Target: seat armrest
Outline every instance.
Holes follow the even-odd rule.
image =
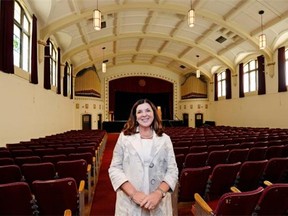
[[[64,212],[64,216],[72,216],[72,211],[70,209],[66,209]]]
[[[90,173],[91,173],[91,166],[92,168],[91,164],[88,164],[87,167],[87,172]]]
[[[264,183],[266,186],[269,186],[273,184],[273,183],[267,180],[265,180]]]
[[[240,193],[241,192],[237,187],[233,186],[229,188],[231,189],[230,190],[235,193]]]
[[[213,215],[213,212],[211,208],[203,198],[197,193],[194,194],[195,204],[195,210],[196,215]]]
[[[85,186],[85,180],[81,180],[79,186],[78,190],[79,196],[79,216],[84,216],[85,214],[84,209],[85,211],[84,207],[85,209],[85,190],[84,192]]]

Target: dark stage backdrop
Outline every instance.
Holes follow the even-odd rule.
[[[149,93],[151,94],[145,93],[139,93],[119,92],[115,92],[115,103],[114,120],[127,120],[129,116],[130,112],[131,109],[134,103],[139,99],[147,98],[148,99],[154,103],[156,107],[161,106],[162,115],[162,119],[173,119],[172,116],[169,103],[169,93],[159,93],[155,94]]]
[[[150,100],[157,106],[161,106],[162,116],[162,120],[172,120],[174,115],[173,114],[173,83],[162,79],[151,77],[136,76],[134,77],[128,77],[120,78],[109,81],[109,112],[114,112],[114,121],[126,120],[128,119],[130,111],[133,105],[138,99],[142,98],[146,98]]]

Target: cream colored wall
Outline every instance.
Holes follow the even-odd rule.
[[[211,108],[210,110],[212,119],[216,121],[216,125],[242,126],[257,127],[286,128],[288,128],[288,92],[278,93],[278,90],[277,57],[276,53],[273,60],[277,63],[272,67],[266,68],[265,78],[266,82],[266,94],[262,95],[252,94],[248,95],[246,94],[244,98],[239,98],[239,89],[238,76],[233,78],[232,93],[232,99],[228,100],[219,98],[220,101],[214,102],[214,95],[213,91],[209,91],[210,94],[209,99],[211,104]],[[213,88],[212,84],[209,85],[210,89]]]
[[[211,110],[211,115],[216,122],[216,125],[221,125],[258,127],[284,128],[288,128],[288,93],[274,93],[276,94],[271,94],[259,96],[258,95],[252,96],[248,96],[244,98],[240,99],[236,98],[231,100],[221,100],[217,102],[212,103]]]
[[[90,114],[92,116],[91,123],[92,123],[91,128],[94,129],[100,129],[102,128],[98,128],[98,121],[99,119],[98,114],[102,114],[102,122],[104,119],[104,104],[102,99],[95,98],[81,97],[75,97],[73,109],[74,109],[75,127],[75,129],[79,129],[78,130],[82,129],[82,115],[86,114]]]
[[[0,95],[1,100],[0,123],[0,146],[4,146],[8,143],[16,143],[20,141],[30,140],[32,138],[37,138],[73,129],[74,122],[73,107],[73,101],[68,98],[61,95],[57,95],[53,90],[45,90],[43,87],[43,77],[41,71],[39,74],[39,84],[37,85],[32,84],[27,80],[20,77],[14,74],[8,74],[0,72],[0,88],[1,86]]]

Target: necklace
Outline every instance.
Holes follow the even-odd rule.
[[[145,139],[152,139],[153,137],[153,133],[152,135],[146,136],[144,136],[140,135],[140,138]]]
[[[149,131],[148,136],[146,132],[146,134],[141,134],[141,131],[140,134],[140,138],[145,139],[152,139],[153,137],[153,131],[151,131],[153,130]]]

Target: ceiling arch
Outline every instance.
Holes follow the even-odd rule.
[[[267,62],[271,62],[273,58],[273,53],[282,42],[287,40],[287,34],[279,37],[281,33],[285,32],[288,20],[288,7],[285,0],[272,1],[268,0],[259,1],[255,0],[233,0],[229,1],[223,0],[195,0],[192,5],[195,10],[196,17],[194,28],[189,28],[187,24],[187,12],[191,7],[190,0],[98,0],[98,4],[102,14],[102,21],[107,26],[99,31],[94,31],[92,24],[92,12],[96,7],[96,2],[88,0],[64,0],[60,1],[50,0],[50,12],[48,17],[46,11],[41,9],[41,4],[36,0],[30,0],[31,8],[37,8],[38,16],[41,21],[40,38],[45,41],[48,37],[54,36],[62,50],[62,60],[72,62],[76,71],[94,65],[99,68],[104,57],[102,47],[106,47],[105,52],[105,58],[109,59],[108,68],[126,64],[149,64],[167,68],[182,77],[198,69],[210,80],[216,68],[228,68],[236,74],[237,65],[240,61],[253,53],[263,54],[267,58]],[[263,30],[267,36],[268,46],[263,50],[258,49],[258,36]],[[261,29],[259,10],[265,10],[264,24]],[[67,45],[67,37],[71,38],[71,44]],[[223,38],[223,42],[217,42],[218,38]]]

